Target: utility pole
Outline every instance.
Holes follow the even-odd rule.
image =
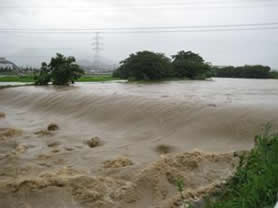
[[[104,44],[101,41],[102,37],[100,36],[100,32],[96,32],[95,35],[94,39],[93,40],[92,46],[93,46],[92,50],[94,51],[94,64],[99,70],[100,64],[100,53],[102,49],[103,51],[102,45]]]

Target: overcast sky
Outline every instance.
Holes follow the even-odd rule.
[[[95,36],[94,32],[69,33],[61,32],[62,28],[84,31],[83,29],[96,28],[151,27],[224,25],[245,24],[278,23],[278,0],[272,0],[49,0],[45,1],[39,0],[0,0],[0,57],[6,57],[19,65],[29,65],[38,66],[42,61],[46,61],[57,52],[75,56],[80,59],[94,60],[94,53],[92,43]],[[172,55],[181,50],[189,50],[199,53],[207,61],[217,65],[263,64],[278,69],[278,29],[274,29],[275,26],[262,26],[257,30],[213,31],[192,32],[191,30],[186,32],[134,33],[100,33],[102,43],[103,41],[103,50],[100,55],[116,63],[125,58],[131,53],[141,50],[150,50]],[[7,33],[7,29],[18,29]],[[54,33],[50,33],[54,29],[58,30]],[[22,28],[24,32],[17,30]]]

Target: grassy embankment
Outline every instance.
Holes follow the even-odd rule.
[[[34,81],[33,77],[31,76],[4,76],[0,77],[0,82],[16,82],[29,83]]]
[[[244,159],[243,157],[234,177],[227,184],[219,195],[218,199],[206,207],[211,208],[266,208],[270,207],[273,208],[277,200],[278,186],[278,134],[269,134],[269,128],[265,131],[267,132],[255,138],[256,144],[252,151]]]
[[[119,80],[118,78],[113,78],[112,75],[86,75],[82,77],[77,81],[80,82],[102,82],[106,81]],[[34,77],[29,75],[30,76],[6,76],[0,77],[0,82],[16,82],[29,83],[34,82]]]
[[[119,78],[115,78],[111,76],[113,75],[97,75],[91,76],[93,75],[87,75],[86,77],[86,75],[82,77],[77,81],[80,82],[100,82],[107,81],[120,80]]]

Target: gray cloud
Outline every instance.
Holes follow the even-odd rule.
[[[278,16],[277,12],[278,2],[271,0],[200,0],[196,1],[188,0],[143,0],[139,1],[115,0],[90,1],[86,0],[50,0],[45,2],[34,0],[1,0],[0,9],[0,29],[7,28],[37,29],[54,28],[106,28],[168,26],[241,24],[252,23],[278,22]],[[193,50],[204,56],[206,60],[218,65],[265,64],[278,69],[278,61],[277,57],[278,47],[278,29],[274,30],[268,30],[211,32],[157,33],[120,33],[102,34],[104,46],[101,56],[116,62],[126,57],[133,52],[146,49],[165,53],[170,56],[180,50]],[[52,33],[23,33],[13,32],[7,33],[0,30],[0,56],[7,57],[20,65],[39,65],[41,61],[46,60],[57,51],[83,59],[93,59],[92,42],[95,33]]]

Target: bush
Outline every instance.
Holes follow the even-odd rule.
[[[136,80],[160,80],[164,78],[170,77],[172,72],[171,62],[172,61],[163,54],[159,53],[155,53],[148,51],[143,51],[141,52],[137,52],[136,54],[132,54],[126,59],[120,62],[120,66],[113,74],[114,77],[118,77],[123,79]]]
[[[84,73],[84,71],[74,62],[76,61],[74,57],[66,57],[61,54],[57,53],[55,58],[51,58],[50,64],[42,63],[41,68],[39,74],[34,77],[35,79],[35,84],[38,85],[46,85],[50,82],[52,81],[54,85],[68,85],[69,83],[73,83],[81,77]]]

